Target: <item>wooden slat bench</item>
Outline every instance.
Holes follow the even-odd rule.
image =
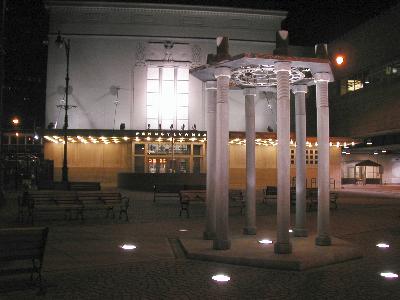
[[[108,217],[111,211],[114,219],[115,215],[115,210],[119,208],[119,217],[120,219],[122,214],[125,214],[126,220],[127,222],[129,219],[127,211],[129,207],[129,198],[123,196],[118,192],[78,192],[78,197],[79,201],[82,205],[82,211],[81,215],[82,219],[84,218],[83,213],[84,211],[93,210],[106,210],[106,217]]]
[[[312,210],[313,208],[317,209],[318,205],[318,188],[308,188],[306,193],[307,197],[307,208],[308,210]],[[337,201],[338,197],[338,193],[336,192],[331,191],[330,194],[330,204],[333,205],[333,208],[336,209],[338,208]]]
[[[69,189],[72,191],[100,191],[101,189],[101,187],[100,182],[69,182]]]
[[[179,199],[180,195],[179,193],[181,190],[185,190],[183,185],[159,185],[159,184],[153,186],[153,202],[156,202],[156,200],[175,199]]]
[[[191,202],[206,202],[207,196],[207,191],[202,189],[200,190],[180,190],[180,209],[179,216],[181,216],[183,211],[186,211],[187,217],[190,217],[189,207]],[[240,190],[229,190],[229,208],[236,207],[240,208],[241,215],[243,215],[245,206],[245,200],[244,202],[243,192]]]
[[[41,227],[33,227],[29,228],[12,228],[0,229],[0,275],[12,275],[26,273],[30,273],[30,280],[33,281],[33,277],[36,272],[37,276],[37,280],[39,281],[40,292],[43,292],[42,279],[41,271],[42,271],[44,253],[49,229]],[[21,267],[20,261],[26,261],[26,266]]]
[[[206,190],[181,190],[179,194],[180,196],[180,209],[179,216],[181,216],[183,211],[186,211],[187,216],[189,219],[190,214],[189,210],[189,206],[191,202],[205,202],[206,200]]]
[[[263,189],[263,203],[268,203],[269,200],[277,200],[277,187],[275,186],[267,186],[267,188],[265,189]]]
[[[80,216],[83,221],[84,217],[84,212],[91,210],[105,210],[108,216],[111,211],[115,217],[115,209],[119,209],[119,218],[124,213],[127,221],[128,221],[128,215],[127,211],[129,206],[129,200],[127,197],[123,197],[119,192],[98,192],[82,191],[78,192],[74,191],[30,191],[25,193],[19,203],[27,203],[29,219],[33,225],[35,217],[38,213],[49,212],[51,213],[60,211],[64,212],[66,217],[70,219],[72,218],[72,212],[76,212],[77,216]],[[23,219],[23,208],[19,208],[19,219]]]
[[[28,209],[28,216],[32,224],[34,224],[35,216],[40,213],[49,212],[47,213],[61,212],[65,212],[65,218],[71,219],[72,215],[72,211],[80,212],[81,205],[78,200],[77,196],[75,192],[67,191],[30,191],[24,194],[25,200],[21,201],[27,203]]]
[[[244,215],[244,210],[246,206],[246,203],[244,199],[244,193],[242,190],[236,189],[230,189],[229,192],[229,207],[236,207],[240,208],[240,214],[243,215]]]

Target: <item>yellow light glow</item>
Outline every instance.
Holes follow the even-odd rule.
[[[344,56],[342,55],[337,55],[335,59],[337,65],[342,65],[344,62]]]

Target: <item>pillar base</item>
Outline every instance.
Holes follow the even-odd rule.
[[[220,240],[214,239],[213,244],[213,249],[216,250],[227,250],[231,248],[231,241],[229,240]]]
[[[326,236],[318,236],[315,240],[315,244],[319,246],[330,246],[331,244],[331,238],[329,236],[325,235]]]
[[[293,235],[296,237],[306,237],[308,236],[308,232],[307,229],[295,228],[293,230]]]
[[[250,235],[256,235],[257,230],[256,227],[246,227],[244,228],[243,229],[243,234]]]
[[[275,243],[274,246],[274,253],[277,254],[288,254],[292,253],[292,247],[291,243]]]
[[[216,236],[214,232],[209,232],[205,231],[204,233],[203,231],[203,239],[206,240],[214,240]]]

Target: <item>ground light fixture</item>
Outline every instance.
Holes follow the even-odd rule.
[[[383,243],[378,243],[376,246],[376,247],[381,248],[389,248],[390,247],[389,244]]]
[[[230,279],[230,277],[224,274],[218,274],[213,276],[212,275],[212,279],[215,281],[220,282],[228,282]]]
[[[119,247],[125,250],[132,250],[136,249],[136,246],[132,244],[124,244]]]
[[[381,276],[385,278],[391,279],[396,278],[398,278],[398,274],[391,272],[381,272],[380,275]]]
[[[267,244],[271,244],[274,242],[271,240],[267,239],[264,239],[257,241],[261,244],[265,244],[263,245]]]
[[[184,228],[180,229],[177,231],[183,232],[187,232],[189,230],[187,229],[182,229]]]

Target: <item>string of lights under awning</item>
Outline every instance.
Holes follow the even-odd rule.
[[[153,142],[166,143],[170,142],[181,143],[205,143],[207,140],[207,135],[205,131],[163,131],[146,130],[142,131],[129,131],[127,135],[120,135],[124,132],[118,132],[118,134],[110,135],[103,134],[99,135],[92,134],[88,135],[79,134],[75,135],[67,135],[68,143],[95,144],[113,144],[126,143]],[[256,135],[255,144],[261,146],[275,146],[279,143],[274,133],[265,133],[261,132]],[[330,140],[330,146],[339,148],[340,146],[346,148],[350,146],[353,146],[359,142],[348,138],[332,137]],[[246,145],[245,134],[241,132],[230,132],[229,144],[236,145]],[[58,144],[64,144],[64,139],[62,135],[52,135],[48,134],[43,136],[46,141]],[[315,137],[308,137],[305,145],[310,148],[319,146]],[[291,138],[290,143],[291,147],[296,147],[296,142],[294,138]]]

